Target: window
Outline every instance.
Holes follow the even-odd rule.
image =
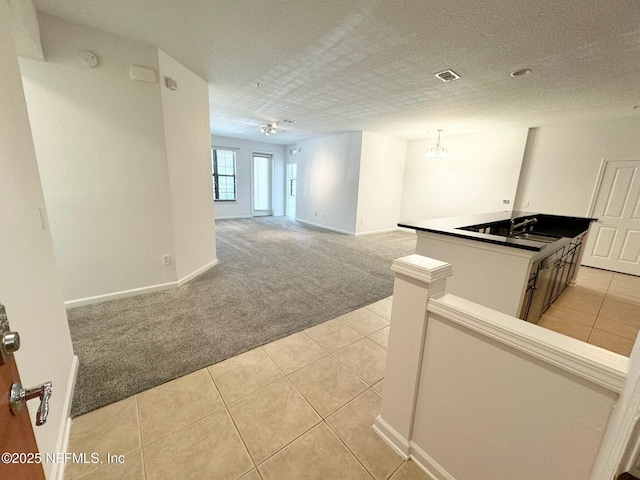
[[[212,151],[212,169],[213,175],[214,197],[214,201],[236,201],[236,159],[235,150],[216,149],[215,147]]]

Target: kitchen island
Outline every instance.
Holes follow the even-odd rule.
[[[399,223],[400,227],[415,229],[417,236],[416,253],[451,263],[454,275],[447,280],[447,292],[514,316],[536,323],[542,313],[575,278],[582,255],[582,250],[590,224],[596,219],[550,215],[530,212],[501,212]]]

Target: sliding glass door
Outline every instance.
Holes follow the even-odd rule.
[[[286,215],[290,217],[295,218],[296,210],[297,169],[297,164],[292,163],[287,165],[287,181],[286,186],[287,190],[286,199]]]
[[[264,154],[253,154],[253,205],[252,212],[253,216],[262,216],[271,215],[271,156]]]

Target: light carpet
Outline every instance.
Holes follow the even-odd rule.
[[[390,269],[393,259],[413,253],[415,249],[415,234],[401,231],[355,237],[305,225],[285,217],[264,217],[254,219],[216,220],[217,256],[221,263],[180,288],[68,309],[68,316],[74,349],[80,364],[71,416],[80,415],[346,313],[391,295],[393,288],[393,275]]]

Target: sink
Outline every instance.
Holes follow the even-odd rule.
[[[545,243],[552,243],[563,237],[557,235],[540,233],[528,232],[516,234],[509,236],[511,238],[534,241]]]

